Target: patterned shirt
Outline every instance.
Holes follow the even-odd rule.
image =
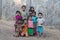
[[[29,20],[28,21],[28,28],[34,28],[33,23],[33,21]]]

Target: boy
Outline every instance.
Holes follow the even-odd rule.
[[[43,17],[43,14],[41,13],[38,14],[37,25],[37,30],[38,36],[42,36],[44,31],[43,28],[43,27],[45,20]]]
[[[24,5],[22,5],[21,9],[21,13],[23,18],[22,21],[22,25],[24,23],[24,19],[26,19],[26,13],[27,15],[26,10],[26,6]]]
[[[21,12],[24,20],[25,19],[26,19],[27,14],[26,11],[26,6],[24,5],[22,5],[21,10],[22,8]]]

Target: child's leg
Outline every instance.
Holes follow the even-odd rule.
[[[19,37],[19,33],[18,29],[16,29],[15,36],[15,37]]]
[[[37,35],[37,31],[36,28],[37,30],[37,25],[35,23],[34,25],[34,35]]]
[[[39,28],[39,35],[42,36],[44,31],[43,32],[43,27],[41,25]]]
[[[28,33],[26,31],[25,36],[28,37]]]
[[[43,33],[37,32],[37,36],[40,37],[44,34]]]
[[[22,31],[21,36],[24,36],[24,33]]]
[[[34,34],[37,35],[36,27],[34,27]]]
[[[28,28],[28,33],[29,35],[33,35],[34,33],[34,28]]]
[[[38,38],[40,34],[38,31],[37,34]]]
[[[20,24],[17,25],[17,30],[15,30],[19,33],[17,34],[20,35]]]
[[[40,33],[40,29],[38,25],[37,30],[37,35],[39,38]]]
[[[43,33],[39,34],[42,36],[43,36]]]
[[[17,24],[14,24],[15,30],[16,33]]]

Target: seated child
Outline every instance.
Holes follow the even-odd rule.
[[[44,31],[43,29],[43,25],[45,21],[44,17],[43,19],[43,14],[41,13],[38,14],[37,25],[37,30],[38,36],[42,36]]]
[[[24,34],[27,38],[28,34],[28,26],[27,19],[24,20],[24,25],[22,31],[21,36],[24,36]]]
[[[33,35],[34,34],[34,30],[33,21],[31,16],[29,16],[28,23],[28,33],[29,35]]]
[[[15,33],[16,35],[14,36],[18,37],[20,32],[21,22],[22,24],[21,20],[22,22],[22,17],[20,11],[16,11],[15,22],[16,20],[15,25]]]

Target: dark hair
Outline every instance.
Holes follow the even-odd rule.
[[[31,17],[33,16],[29,16],[28,19]]]
[[[34,10],[29,10],[29,12],[33,12],[32,13],[36,11]]]
[[[16,11],[16,15],[18,12],[21,16],[21,12],[20,11]]]
[[[36,11],[34,11],[33,12],[36,16]]]
[[[23,4],[21,8],[25,7],[26,8],[25,4],[24,6]]]
[[[29,12],[32,12],[32,10],[29,10]]]
[[[35,8],[32,6],[31,5],[30,9],[34,8],[33,9]]]
[[[28,19],[23,19],[26,20]]]
[[[38,15],[40,14],[43,15],[40,11]]]

